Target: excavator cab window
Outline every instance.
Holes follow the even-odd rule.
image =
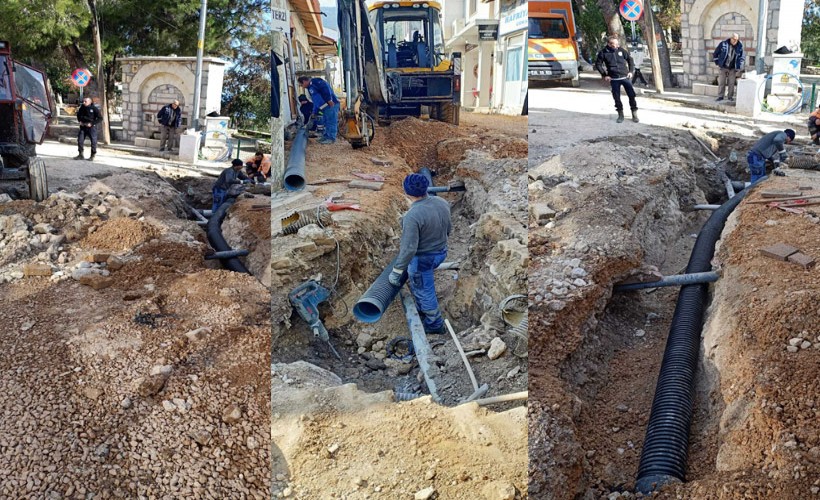
[[[22,109],[23,127],[27,140],[32,143],[42,143],[51,114],[50,102],[46,88],[45,77],[43,73],[35,69],[15,61],[13,65],[15,90],[17,99],[22,99]]]
[[[419,3],[417,7],[410,7],[380,8],[374,20],[384,48],[384,63],[387,68],[430,68],[439,65],[444,57],[444,45],[438,10],[423,7]]]
[[[12,99],[11,84],[9,75],[8,62],[6,56],[0,55],[0,101]]]

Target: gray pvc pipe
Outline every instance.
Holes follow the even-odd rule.
[[[699,272],[677,275],[667,276],[660,280],[652,282],[617,285],[614,288],[614,292],[619,292],[632,291],[646,288],[650,288],[699,284],[714,282],[720,278],[717,272]]]
[[[428,182],[428,186],[427,193],[435,197],[437,192],[441,192],[443,191],[438,191],[436,186],[434,185],[432,177],[432,173],[430,169],[426,167],[423,167],[417,172],[427,178]]]
[[[389,283],[388,278],[392,270],[395,263],[395,258],[381,273],[353,307],[353,315],[358,320],[367,323],[373,323],[379,321],[389,305],[395,298],[399,291],[400,287],[396,287]],[[407,279],[407,273],[404,272],[401,279],[401,286],[403,286]]]
[[[308,132],[307,128],[303,127],[298,130],[292,143],[290,153],[284,175],[284,186],[286,190],[292,191],[296,191],[304,189],[306,183],[305,178],[305,166],[306,148],[308,140]]]
[[[456,186],[452,187],[448,186],[432,186],[427,188],[427,194],[433,194],[441,192],[466,192],[466,186]]]
[[[209,255],[205,256],[205,260],[222,259],[237,257],[250,255],[248,249],[235,249],[237,250],[223,251],[219,251]]]
[[[721,205],[705,204],[698,204],[693,206],[694,211],[695,210],[717,210],[720,206]]]
[[[436,384],[429,372],[431,366],[431,359],[435,357],[426,336],[423,324],[418,312],[416,304],[411,294],[400,291],[401,299],[404,309],[412,339],[415,355],[429,391],[434,401],[439,402],[440,398],[437,392]]]

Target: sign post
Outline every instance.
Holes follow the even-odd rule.
[[[80,102],[83,98],[83,88],[89,84],[92,76],[91,72],[85,68],[78,68],[73,71],[71,75],[71,79],[73,84],[79,87]]]

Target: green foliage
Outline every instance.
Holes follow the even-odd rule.
[[[13,55],[20,60],[32,62],[51,57],[56,49],[78,38],[86,31],[91,19],[90,13],[84,1],[72,0],[1,0],[0,5],[0,38],[10,41]]]
[[[270,126],[270,95],[271,91],[270,70],[270,38],[267,33],[260,33],[254,38],[235,48],[234,65],[226,73],[222,99],[222,114],[231,117],[236,127],[249,129],[268,130]]]
[[[806,0],[803,21],[801,47],[804,57],[805,64],[812,65],[820,65],[820,0]]]
[[[607,31],[607,25],[602,12],[597,3],[593,0],[587,0],[583,2],[573,2],[573,8],[575,12],[576,24],[582,35],[581,50],[583,56],[588,59],[594,61],[599,50],[603,48],[605,44],[603,37]]]

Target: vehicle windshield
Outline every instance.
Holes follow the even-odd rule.
[[[0,55],[0,100],[11,100],[12,96],[10,84],[9,72],[7,63],[8,63],[7,57]]]
[[[555,39],[569,39],[570,35],[563,18],[552,19],[536,18],[529,18],[529,24],[528,39],[535,39],[551,38]]]
[[[50,106],[44,76],[41,72],[14,61],[14,81],[18,98],[25,100],[28,105],[23,107],[23,119],[25,134],[29,141],[36,143],[41,143],[44,137],[50,116]]]
[[[380,15],[376,17],[382,21],[383,46],[385,50],[385,65],[389,68],[411,68],[434,67],[441,63],[445,55],[443,35],[437,10],[426,8],[401,7],[403,8],[385,8],[379,9]],[[431,21],[432,23],[432,44],[428,44]],[[430,51],[431,45],[433,53],[431,58]]]

